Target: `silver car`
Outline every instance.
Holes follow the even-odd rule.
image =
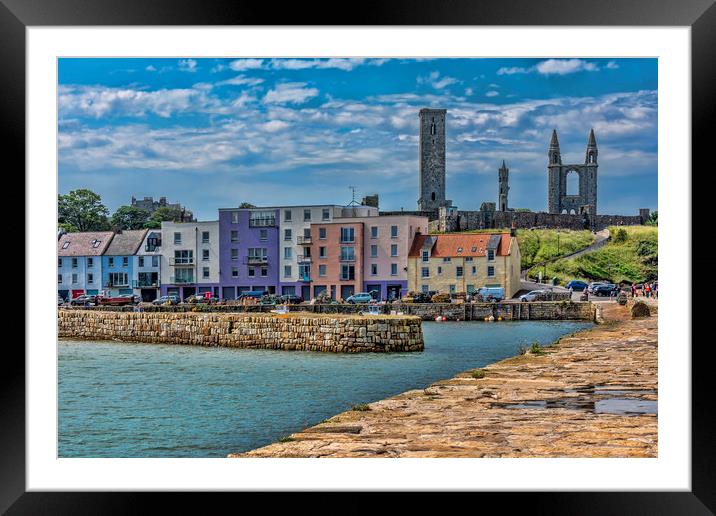
[[[541,296],[547,292],[543,290],[534,290],[520,296],[519,299],[522,302],[531,302],[536,300]]]

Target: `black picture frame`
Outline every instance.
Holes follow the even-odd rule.
[[[319,25],[526,25],[691,26],[692,64],[692,168],[713,175],[712,150],[716,117],[716,0],[609,0],[597,3],[592,0],[452,0],[443,2],[411,0],[345,5],[318,2],[273,4],[202,0],[151,0],[0,0],[0,125],[5,159],[14,157],[15,170],[25,170],[25,29],[30,26],[146,25],[272,25],[296,24]],[[520,505],[531,512],[560,514],[712,514],[716,509],[714,438],[716,433],[710,411],[711,363],[706,355],[712,339],[705,338],[701,346],[692,346],[692,491],[684,492],[503,493],[482,495],[508,499],[510,508]],[[0,367],[0,511],[10,514],[118,513],[139,512],[152,497],[160,496],[163,510],[188,507],[186,497],[174,494],[25,492],[25,353],[15,339],[7,339]],[[705,307],[692,297],[692,339],[696,342],[697,330],[708,317]],[[692,188],[692,207],[709,207],[708,190],[701,181],[698,188]],[[713,260],[706,253],[692,258],[693,271],[713,269]],[[692,214],[692,242],[700,232],[697,227],[708,220],[706,215]],[[691,171],[680,171],[680,177],[687,177]],[[356,509],[364,505],[354,497]]]

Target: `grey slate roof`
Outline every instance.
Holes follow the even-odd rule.
[[[136,253],[144,239],[148,230],[146,229],[139,230],[126,230],[116,233],[106,250],[103,254],[113,256],[124,256],[133,255]]]
[[[499,246],[501,239],[502,235],[498,234],[492,234],[488,242],[487,249],[491,249],[496,250]]]
[[[87,232],[67,233],[62,235],[58,240],[58,256],[100,256],[107,248],[113,237],[113,232],[110,231],[106,232]]]

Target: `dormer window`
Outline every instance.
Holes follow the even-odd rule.
[[[457,253],[462,253],[463,249],[462,247],[458,247],[457,249]]]
[[[66,242],[62,245],[62,249],[67,249],[70,244],[70,242]]]
[[[477,248],[478,247],[474,246],[471,248],[471,252],[477,252]]]
[[[429,261],[429,251],[425,250],[423,251],[422,252],[422,261],[425,262]]]
[[[98,240],[94,240],[96,241],[93,241],[93,248],[98,248],[101,243],[102,242]]]
[[[487,252],[489,262],[490,261],[494,260],[495,256],[494,250],[492,249],[489,249]]]

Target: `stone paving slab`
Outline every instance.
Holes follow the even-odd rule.
[[[542,354],[524,354],[482,368],[485,377],[475,378],[471,370],[423,389],[409,391],[368,405],[370,410],[345,412],[309,429],[291,435],[290,439],[231,457],[657,457],[657,316],[630,321],[627,309],[614,304],[604,310],[607,323],[561,339]]]

